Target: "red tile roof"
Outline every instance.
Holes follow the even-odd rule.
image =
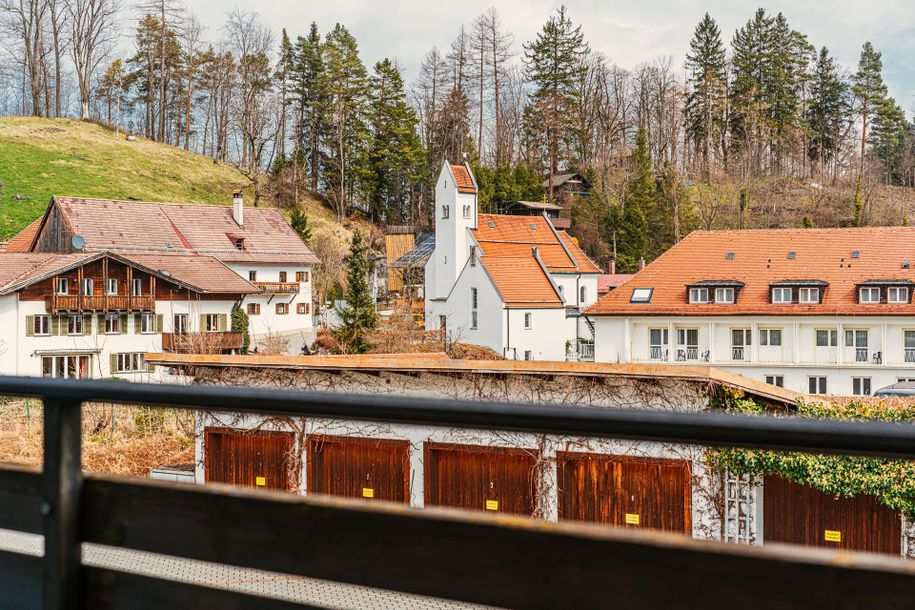
[[[477,189],[472,177],[466,166],[462,165],[452,164],[450,166],[451,172],[455,180],[459,192],[466,193],[476,193]]]
[[[578,266],[578,271],[582,273],[600,273],[600,269],[597,266],[580,248],[577,241],[565,231],[558,231],[559,236],[574,260]]]
[[[10,288],[29,281],[34,278],[39,278],[50,272],[61,269],[91,257],[91,255],[85,254],[28,253],[0,253],[0,293],[8,293]]]
[[[612,291],[585,312],[592,315],[723,315],[746,314],[781,315],[915,315],[915,304],[858,304],[856,297],[858,284],[870,280],[915,280],[915,227],[869,227],[849,229],[816,229],[694,232],[633,277],[622,287]],[[783,280],[816,280],[828,283],[821,304],[773,304],[769,303],[770,285]],[[697,305],[687,303],[687,285],[706,280],[731,280],[745,283],[735,304],[717,304]],[[650,303],[630,303],[632,292],[638,288],[653,288]]]
[[[604,294],[609,292],[613,289],[617,288],[633,277],[633,274],[602,274],[598,276],[598,287],[597,289],[599,294]]]
[[[33,240],[41,223],[42,218],[38,218],[8,241],[3,248],[2,252],[17,253],[24,253],[29,251]]]
[[[314,264],[320,262],[275,208],[249,208],[245,210],[244,226],[240,227],[233,220],[231,207],[223,206],[118,201],[55,196],[51,205],[56,204],[72,231],[85,239],[87,250],[141,251],[209,254],[223,261],[239,261]],[[244,239],[244,250],[238,250],[234,244],[237,238]]]
[[[563,307],[563,303],[547,274],[533,256],[523,257],[481,257],[480,260],[506,306],[512,308]]]
[[[217,259],[209,256],[173,254],[156,254],[122,253],[119,257],[143,269],[186,286],[199,292],[218,294],[252,294],[262,292],[258,287],[244,279]]]

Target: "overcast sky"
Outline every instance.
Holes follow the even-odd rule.
[[[463,22],[467,24],[490,7],[495,5],[508,29],[515,34],[516,47],[520,52],[521,42],[531,39],[551,13],[563,2],[529,0],[434,2],[427,0],[330,0],[239,0],[234,3],[209,0],[186,0],[189,8],[200,16],[211,38],[218,38],[227,11],[236,6],[243,10],[257,12],[277,33],[285,26],[291,38],[306,33],[310,23],[316,20],[323,35],[337,22],[343,23],[357,38],[363,59],[369,66],[382,57],[397,58],[408,80],[412,79],[424,54],[434,46],[446,48]],[[622,3],[609,0],[569,0],[565,2],[573,22],[580,23],[592,48],[602,52],[620,65],[628,68],[662,55],[673,55],[676,66],[681,67],[694,28],[707,10],[718,22],[726,44],[760,4],[717,0],[630,0]],[[893,96],[910,113],[915,105],[915,5],[912,0],[795,0],[763,3],[769,13],[784,12],[792,27],[807,35],[810,42],[818,48],[825,45],[848,69],[854,69],[862,43],[869,39],[883,54],[886,78]]]

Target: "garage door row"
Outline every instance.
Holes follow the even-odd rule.
[[[575,452],[557,454],[558,514],[560,519],[686,533],[692,532],[691,516],[692,492],[689,464],[681,460],[636,458]],[[764,481],[764,540],[899,554],[901,537],[900,516],[869,497],[838,498],[770,476]],[[531,515],[535,508],[536,455],[531,450],[425,443],[423,449],[425,505]],[[410,444],[406,441],[324,436],[307,437],[307,488],[309,492],[408,504],[410,496]],[[223,429],[206,430],[206,480],[274,489],[292,489],[291,465],[292,433],[268,432],[240,433]]]

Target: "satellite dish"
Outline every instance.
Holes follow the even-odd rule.
[[[73,248],[78,251],[82,251],[85,247],[85,240],[83,236],[79,235],[73,235],[71,242]]]

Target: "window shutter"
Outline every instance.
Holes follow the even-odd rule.
[[[199,324],[198,331],[201,332],[205,332],[206,330],[206,314],[200,314],[199,319]]]
[[[106,331],[106,314],[99,314],[95,317],[97,317],[98,329],[98,334],[104,334]]]
[[[134,334],[141,334],[141,315],[137,314],[133,314],[134,330]]]
[[[117,373],[117,360],[118,356],[115,352],[110,355],[110,364],[109,375],[113,375]]]
[[[119,327],[119,334],[127,334],[128,318],[128,314],[120,314]]]
[[[83,334],[88,335],[93,335],[92,325],[93,317],[91,314],[86,314],[82,317],[84,318],[83,323]]]
[[[164,318],[163,314],[156,314],[155,319],[155,332],[159,333],[163,332],[164,326]]]
[[[65,334],[66,328],[63,318],[63,316],[57,315],[51,318],[52,327],[51,332],[52,335],[60,335]]]
[[[34,323],[35,315],[26,315],[26,336],[30,337],[34,335]]]
[[[218,329],[221,333],[228,329],[228,318],[227,314],[218,314]]]

